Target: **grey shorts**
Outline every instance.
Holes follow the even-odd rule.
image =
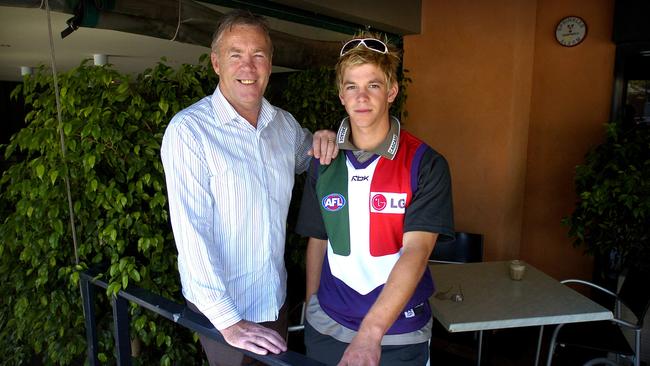
[[[308,357],[319,361],[328,365],[336,366],[340,360],[345,350],[349,344],[337,340],[332,337],[322,334],[305,322],[304,338],[306,349],[306,353]],[[382,346],[380,365],[385,366],[422,366],[427,365],[429,358],[429,342],[408,345],[396,346]]]

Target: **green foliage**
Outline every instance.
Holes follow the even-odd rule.
[[[52,74],[42,67],[13,92],[13,96],[23,95],[27,111],[26,127],[13,136],[9,144],[2,147],[3,153],[18,162],[8,168],[0,180],[0,238],[0,298],[0,353],[11,358],[9,364],[27,364],[34,353],[46,364],[80,364],[86,355],[85,328],[79,288],[79,270],[106,263],[109,269],[102,275],[110,283],[107,293],[112,294],[134,283],[169,298],[181,301],[175,249],[169,224],[163,170],[159,155],[160,145],[165,127],[175,113],[213,91],[216,84],[213,74],[203,58],[201,66],[184,65],[177,71],[162,63],[138,76],[136,82],[108,67],[95,67],[83,62],[79,67],[58,76],[61,100],[62,127],[58,122]],[[194,364],[200,354],[190,332],[181,330],[174,324],[132,304],[132,336],[141,340],[143,351],[136,364],[183,363]],[[111,319],[107,297],[99,294],[98,315],[101,359],[112,363],[114,348],[110,328]],[[80,264],[76,265],[64,179],[69,176],[78,242],[77,248]],[[64,160],[61,150],[59,128],[64,131],[66,148]]]
[[[569,235],[574,237],[574,246],[584,245],[589,254],[608,254],[612,249],[623,255],[624,265],[635,267],[650,266],[650,178],[650,127],[643,125],[635,126],[631,128],[623,128],[620,124],[614,123],[606,125],[607,133],[606,141],[589,152],[584,163],[576,168],[575,182],[578,199],[574,212],[562,221],[570,227]]]
[[[347,115],[339,100],[337,88],[335,84],[335,74],[332,68],[321,67],[320,68],[294,73],[289,76],[287,88],[283,91],[282,98],[280,105],[292,114],[302,126],[313,132],[322,129],[331,129],[336,130],[340,121]]]

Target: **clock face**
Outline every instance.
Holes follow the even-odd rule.
[[[562,19],[557,25],[555,33],[556,40],[562,45],[568,47],[572,47],[581,43],[587,35],[587,26],[582,18],[575,16],[569,16]]]

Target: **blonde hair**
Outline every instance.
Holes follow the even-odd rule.
[[[362,45],[353,48],[340,57],[336,65],[336,81],[339,91],[342,89],[343,77],[346,70],[351,67],[367,64],[372,64],[377,66],[384,75],[388,90],[392,87],[393,83],[397,83],[397,71],[401,61],[400,57],[401,53],[393,44],[389,43],[387,37],[382,37],[376,34],[368,32],[364,32],[354,36],[351,40],[369,38],[380,40],[387,46],[388,52],[384,54],[367,48]]]

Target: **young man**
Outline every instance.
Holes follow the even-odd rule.
[[[178,263],[183,293],[190,308],[205,315],[230,345],[261,354],[286,351],[286,274],[284,259],[286,221],[295,174],[305,171],[309,164],[308,152],[312,146],[312,136],[287,112],[271,105],[263,96],[271,73],[273,49],[268,28],[263,18],[246,11],[235,11],[223,16],[212,43],[211,63],[220,80],[214,94],[206,97],[175,115],[164,134],[161,153],[167,184],[171,221],[178,253]],[[239,365],[242,361],[242,353],[201,335],[201,342],[211,365]],[[334,131],[318,131],[313,138],[314,153],[327,163],[336,152]]]
[[[330,365],[379,365],[417,365],[427,365],[432,320],[428,300],[433,292],[433,283],[427,267],[428,258],[437,240],[454,238],[450,176],[447,163],[443,157],[414,136],[400,128],[399,120],[389,115],[389,107],[399,93],[396,74],[400,59],[396,49],[375,37],[367,36],[352,39],[343,46],[336,68],[339,97],[349,116],[342,121],[337,136],[337,143],[343,152],[328,167],[313,161],[306,184],[297,229],[298,233],[310,237],[307,250],[307,302],[305,340],[308,356]]]

